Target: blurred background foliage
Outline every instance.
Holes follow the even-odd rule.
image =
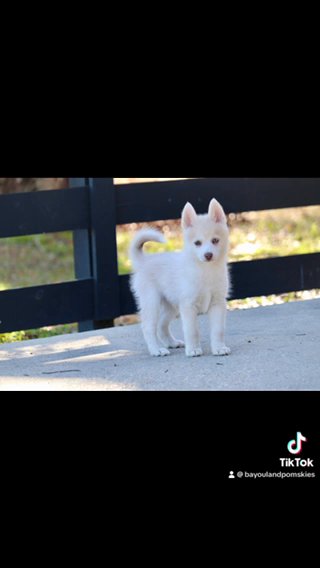
[[[59,189],[68,187],[68,182],[67,178],[0,178],[0,194],[5,194],[21,192],[26,192],[42,190]]]

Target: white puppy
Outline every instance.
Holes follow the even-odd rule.
[[[229,232],[224,211],[218,201],[212,198],[207,215],[197,215],[192,205],[187,202],[182,214],[182,224],[185,245],[183,251],[158,254],[143,254],[143,246],[147,241],[165,242],[163,235],[158,231],[151,229],[139,231],[131,242],[130,255],[135,272],[131,277],[131,287],[140,310],[143,334],[151,356],[165,356],[170,354],[169,348],[186,347],[186,356],[195,357],[202,355],[197,319],[198,314],[209,314],[211,333],[211,348],[213,355],[228,355],[230,350],[225,344],[226,300],[229,288],[229,278],[227,262],[229,243]],[[180,313],[184,332],[185,343],[172,337],[169,327],[170,323]]]

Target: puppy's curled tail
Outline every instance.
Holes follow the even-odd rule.
[[[143,252],[143,245],[148,242],[152,241],[153,242],[165,243],[166,241],[163,235],[159,231],[149,228],[151,229],[143,229],[136,234],[131,243],[129,251],[129,255],[134,267],[134,268],[138,268],[141,263],[144,260],[145,256]]]

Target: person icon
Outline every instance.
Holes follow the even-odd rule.
[[[235,479],[234,472],[232,471],[230,471],[229,479]]]

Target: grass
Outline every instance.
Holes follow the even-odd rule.
[[[315,207],[255,213],[249,213],[245,215],[243,221],[239,223],[235,222],[231,232],[231,260],[249,260],[253,258],[263,258],[320,252],[320,207]]]
[[[9,289],[69,281],[74,279],[73,245],[72,233],[67,232],[63,233],[50,234],[21,237],[0,240],[0,291]],[[77,331],[77,324],[53,326],[40,329],[33,329],[4,334],[0,334],[0,343],[12,342],[44,337],[48,337]]]
[[[66,325],[53,326],[49,326],[44,328],[27,330],[3,334],[0,334],[0,343],[12,343],[17,341],[21,341],[49,337],[77,332],[77,324],[64,324]]]
[[[74,279],[74,266],[72,248],[72,233],[67,232],[65,233],[47,234],[23,237],[8,238],[0,240],[0,283],[1,289],[7,289],[62,282]]]
[[[320,252],[320,206],[306,208],[248,213],[244,215],[230,216],[230,233],[231,239],[230,262],[271,257]],[[68,281],[74,279],[73,245],[71,232],[54,234],[4,239],[0,239],[0,290]],[[126,227],[118,227],[117,234],[119,274],[127,274],[132,270],[127,252],[132,237],[138,226],[133,224]],[[0,342],[16,341],[73,332],[77,330],[76,324],[50,327],[39,330],[32,330],[0,335]],[[182,241],[179,223],[170,221],[159,224],[168,241],[166,245],[148,244],[146,249],[150,252],[158,252],[182,249]],[[320,291],[315,291],[310,297],[310,292],[295,293],[278,296],[273,296],[230,302],[230,308],[242,308],[291,301],[297,298],[315,297]]]
[[[320,206],[314,207],[263,212],[253,212],[239,216],[231,215],[229,219],[230,229],[230,253],[229,257],[231,262],[263,258],[320,252]],[[162,229],[168,241],[167,245],[151,243],[146,246],[146,250],[150,252],[161,252],[181,249],[183,245],[179,224],[175,222],[167,222]],[[127,255],[127,251],[132,237],[137,227],[134,223],[131,229],[127,227],[125,231],[119,227],[117,236],[119,268],[120,274],[126,274],[132,269]]]

